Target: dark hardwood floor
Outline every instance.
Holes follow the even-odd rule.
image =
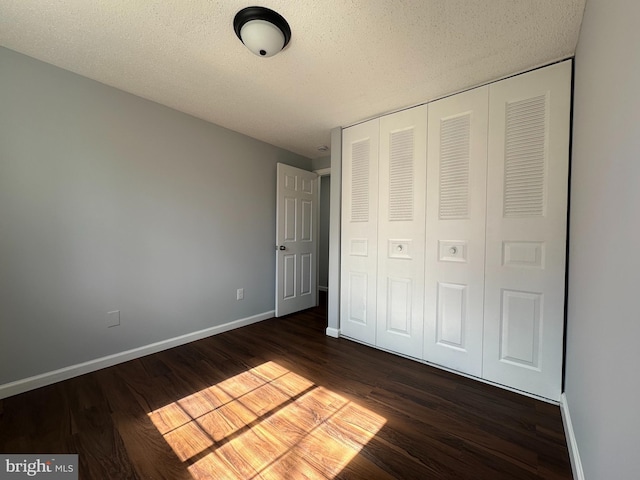
[[[0,401],[0,453],[79,453],[80,479],[288,479],[307,478],[384,479],[571,479],[571,473],[559,408],[525,397],[345,340],[325,337],[326,309],[321,307],[279,319],[272,319],[6,399]]]

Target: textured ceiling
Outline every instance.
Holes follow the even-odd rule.
[[[585,0],[262,0],[256,1],[236,0],[0,0],[0,45],[311,158],[327,155],[316,147],[330,143],[330,129],[410,106],[573,55],[577,42]],[[262,5],[276,10],[289,21],[293,39],[283,52],[271,58],[259,58],[248,51],[235,36],[232,24],[235,13],[248,5]]]

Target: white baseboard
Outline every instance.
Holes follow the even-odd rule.
[[[569,411],[566,395],[562,392],[560,404],[561,412],[567,443],[569,454],[574,480],[585,480],[584,474],[573,427]]]
[[[329,327],[327,327],[326,330],[326,335],[331,337],[338,338],[340,337],[340,330],[335,328]]]
[[[98,370],[141,357],[208,337],[265,320],[274,317],[275,311],[269,311],[248,317],[169,339],[133,349],[70,366],[12,382],[0,385],[0,399],[19,394],[31,390]]]
[[[328,287],[326,286],[318,286],[318,290],[321,291],[326,292],[328,291]]]

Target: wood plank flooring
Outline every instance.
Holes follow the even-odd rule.
[[[559,408],[525,397],[345,340],[325,337],[326,308],[320,307],[279,319],[273,319],[16,396],[0,400],[0,453],[79,453],[80,479],[348,479],[572,479]]]

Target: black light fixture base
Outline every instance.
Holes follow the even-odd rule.
[[[274,11],[265,7],[251,6],[241,10],[235,15],[233,23],[235,32],[238,38],[243,41],[240,33],[242,28],[247,22],[255,20],[263,20],[271,23],[281,30],[285,39],[283,49],[288,44],[291,38],[291,30],[286,20],[281,15]]]

